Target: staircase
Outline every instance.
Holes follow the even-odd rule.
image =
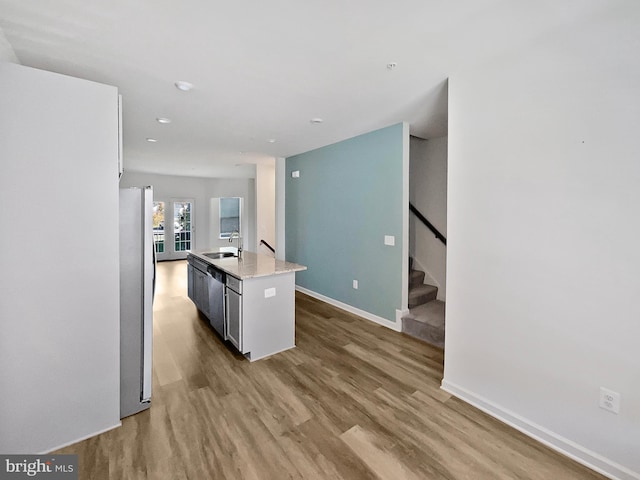
[[[408,304],[410,313],[402,319],[402,332],[414,337],[425,341],[441,348],[444,348],[445,303],[436,299],[438,287],[424,283],[425,276],[425,272],[413,269],[413,259],[409,258],[409,295]]]

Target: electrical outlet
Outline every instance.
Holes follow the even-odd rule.
[[[612,412],[618,414],[620,410],[620,393],[612,391],[601,386],[600,390],[600,394],[599,407]]]
[[[358,289],[358,280],[355,280],[354,278],[353,283],[353,289]]]

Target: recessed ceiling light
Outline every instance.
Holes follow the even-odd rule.
[[[310,121],[310,123],[315,124],[319,124],[323,122],[323,119],[321,118],[312,118]]]
[[[388,63],[386,67],[387,69],[392,70],[396,68],[397,67],[397,63],[393,62],[389,63]]]
[[[176,81],[175,84],[176,88],[182,91],[189,91],[195,87],[191,83],[184,81]]]
[[[270,143],[274,143],[277,141],[274,139],[267,139],[267,142]]]
[[[146,138],[146,141],[152,143],[156,143],[157,141],[157,139],[153,138]]]
[[[159,117],[156,119],[158,123],[164,124],[168,124],[171,123],[171,119],[164,117]]]

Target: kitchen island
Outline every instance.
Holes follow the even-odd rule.
[[[224,252],[201,251],[188,253],[188,284],[189,296],[222,338],[228,341],[251,361],[260,359],[291,348],[295,347],[295,271],[307,270],[305,266],[276,259],[265,255],[243,251],[240,258]]]

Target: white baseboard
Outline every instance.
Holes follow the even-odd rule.
[[[359,316],[395,331],[399,332],[401,331],[402,323],[398,321],[394,322],[344,303],[302,287],[296,285],[296,290],[348,312]],[[398,309],[396,312],[396,320],[398,317]]]
[[[408,315],[409,315],[410,311],[408,308],[403,310],[396,309],[396,324],[400,326],[400,329],[397,331],[402,331],[402,318]]]
[[[71,445],[75,444],[88,439],[119,427],[123,424],[119,422],[114,425],[90,434],[58,446],[43,452],[39,453],[39,455],[45,455],[64,448]]]
[[[634,472],[627,468],[551,431],[524,418],[476,394],[443,379],[441,388],[449,393],[545,445],[603,475],[615,480],[640,480],[640,473]]]
[[[262,355],[256,357],[252,357],[250,351],[247,355],[246,353],[245,356],[250,362],[252,362],[264,359],[283,352],[292,349],[296,347],[295,343],[294,345],[283,348],[279,350]]]

